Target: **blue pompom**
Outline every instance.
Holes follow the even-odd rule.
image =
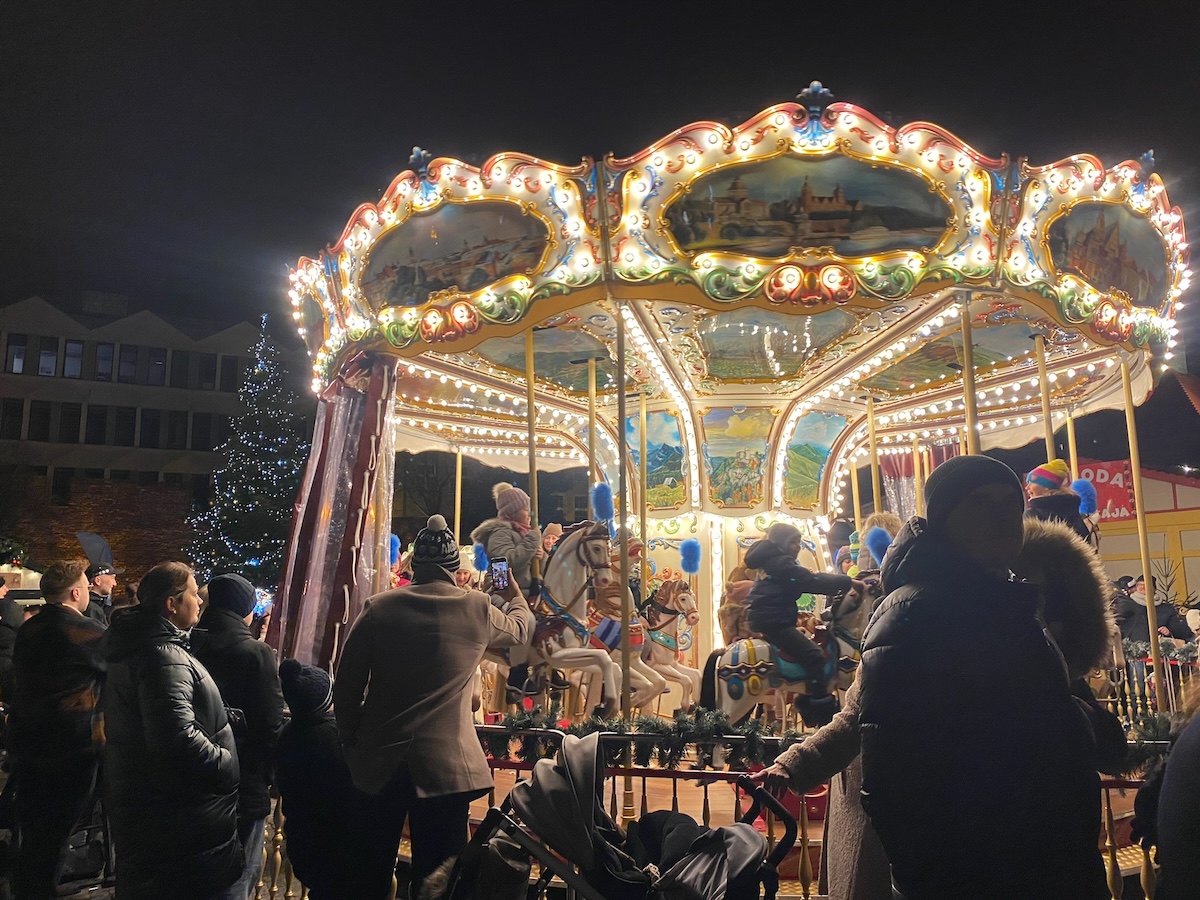
[[[699,540],[695,538],[688,538],[681,542],[680,546],[681,560],[680,567],[685,573],[693,575],[699,573],[701,562],[701,545]]]
[[[1071,490],[1081,497],[1080,512],[1084,515],[1092,515],[1098,510],[1098,499],[1096,490],[1092,482],[1087,479],[1080,478],[1071,483]]]
[[[473,546],[473,566],[475,570],[482,573],[487,571],[489,566],[489,560],[485,548],[482,544],[476,543]]]
[[[389,557],[391,566],[395,567],[399,560],[401,543],[399,537],[394,533],[390,535],[390,553]]]
[[[875,562],[881,564],[886,553],[892,542],[892,538],[885,529],[877,526],[867,531],[864,542],[871,556]]]
[[[614,518],[615,513],[611,486],[605,482],[600,482],[593,486],[591,493],[593,513],[596,521],[608,521]]]

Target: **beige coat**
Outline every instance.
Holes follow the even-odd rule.
[[[534,619],[524,598],[513,601],[507,611],[497,608],[485,593],[459,588],[447,580],[405,586],[370,598],[345,643],[334,686],[335,715],[354,784],[366,793],[379,793],[403,763],[409,767],[418,798],[460,793],[483,793],[492,787],[492,778],[474,728],[471,706],[473,677],[488,646],[510,646],[527,641]]]
[[[858,692],[859,684],[856,680],[845,696],[845,706],[828,724],[775,759],[789,771],[794,791],[802,795],[828,780],[830,790],[825,822],[826,827],[821,857],[820,889],[832,900],[892,900],[890,868],[886,854],[861,805],[861,776]]]

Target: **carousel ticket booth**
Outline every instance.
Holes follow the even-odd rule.
[[[808,542],[801,562],[818,570],[832,567],[822,534],[836,516],[860,519],[864,506],[919,515],[921,478],[946,454],[1025,445],[1091,411],[1141,402],[1175,333],[1174,317],[1189,279],[1183,225],[1148,157],[1108,166],[1085,154],[1045,164],[985,155],[937,125],[918,122],[896,128],[814,84],[795,101],[768,108],[736,127],[705,121],[684,125],[635,155],[562,165],[513,152],[496,155],[479,167],[418,152],[381,197],[355,210],[338,241],[292,270],[290,296],[298,329],[310,351],[319,410],[271,638],[286,656],[330,666],[365,598],[385,586],[394,452],[438,448],[531,470],[580,466],[612,487],[619,547],[640,536],[647,552],[613,570],[651,583],[687,579],[698,599],[700,621],[681,635],[679,653],[694,666],[723,643],[715,612],[723,586],[746,549],[776,519],[796,523]],[[701,544],[698,572],[681,572],[681,544],[692,537]],[[871,468],[870,489],[858,491],[858,468]]]

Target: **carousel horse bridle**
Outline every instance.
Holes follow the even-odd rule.
[[[596,572],[611,569],[608,528],[604,522],[590,523],[568,528],[552,552],[552,559],[569,538],[575,534],[577,529],[586,529],[574,549],[576,560],[585,569],[587,576],[574,596],[568,603],[563,604],[552,594],[544,579],[541,588],[540,601],[549,612],[546,618],[560,618],[571,628],[585,645],[590,641],[591,632],[586,623],[579,620],[568,611],[577,604],[587,591],[594,596]]]

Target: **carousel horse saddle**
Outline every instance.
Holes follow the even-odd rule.
[[[804,665],[787,654],[780,648],[773,644],[769,644],[770,656],[779,676],[789,682],[808,681],[818,673],[809,673]],[[821,674],[829,674],[831,661],[836,660],[836,654],[831,651],[832,637],[826,627],[822,625],[817,627],[816,634],[812,638],[824,654],[826,672]]]
[[[560,617],[546,617],[536,616],[533,642],[556,641],[568,627],[567,622]]]

